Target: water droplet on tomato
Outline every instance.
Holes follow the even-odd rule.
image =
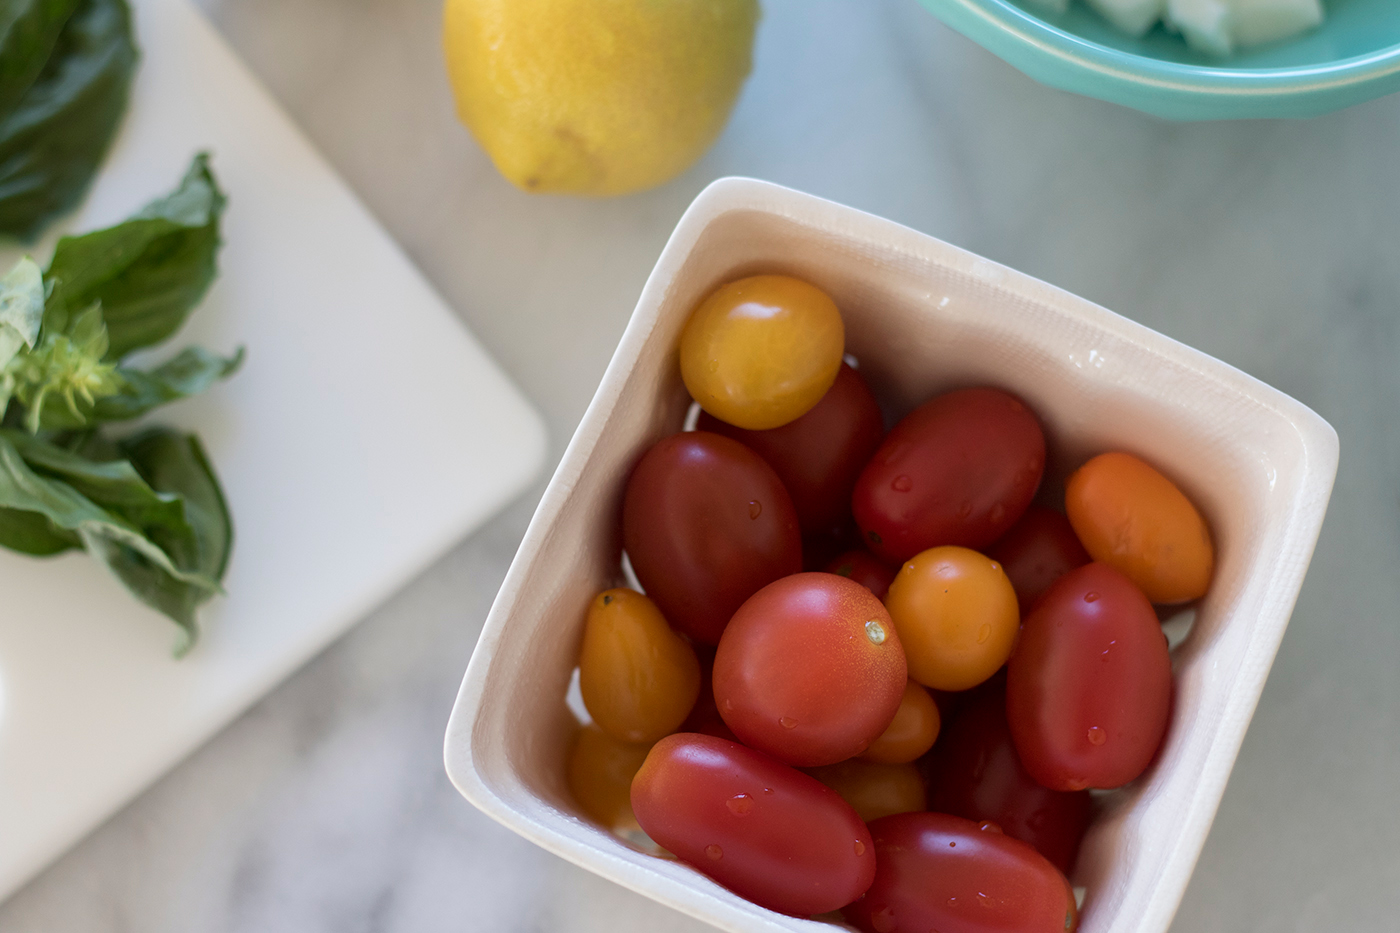
[[[707,368],[710,373],[716,373],[719,367],[719,361],[716,359],[712,359],[707,363]]]
[[[954,896],[949,898],[947,902],[947,906],[952,907],[956,907],[958,898]]]
[[[983,644],[990,638],[992,630],[991,624],[983,624],[980,628],[978,633],[977,640],[978,645]]]
[[[981,906],[990,908],[990,907],[994,906],[993,898],[983,892],[977,892],[976,897],[978,902]]]
[[[989,820],[985,820],[979,823],[979,830],[998,834],[1002,834],[1003,830],[996,822]]]
[[[1089,727],[1087,735],[1088,741],[1095,746],[1101,746],[1106,743],[1107,736],[1106,731],[1100,727],[1096,726]]]
[[[897,923],[893,910],[890,906],[886,905],[871,914],[871,925],[877,933],[891,933],[895,930]]]
[[[718,861],[723,858],[723,850],[718,844],[710,844],[704,850],[706,855],[712,860]]]
[[[872,619],[865,622],[865,629],[868,640],[875,645],[881,645],[887,640],[887,634],[882,624],[877,620]]]
[[[782,727],[786,729],[793,729],[797,724],[797,720],[791,717],[785,716],[780,718],[779,722]]]
[[[749,814],[753,807],[754,803],[753,798],[746,794],[741,793],[732,797],[726,801],[726,805],[730,812],[737,816],[745,816]]]
[[[913,485],[911,478],[902,474],[895,477],[891,483],[891,488],[896,491],[901,492],[907,492],[911,490]]]
[[[770,794],[774,793],[773,789],[769,787],[763,788],[763,793]]]
[[[1085,594],[1084,599],[1085,603],[1092,603],[1097,601],[1100,597],[1096,592],[1090,592]]]
[[[854,841],[854,852],[856,856],[862,856],[866,850],[866,845],[860,840],[858,839]]]

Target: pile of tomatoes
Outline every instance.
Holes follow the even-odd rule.
[[[964,388],[932,398],[885,432],[880,407],[857,370],[843,362],[844,327],[835,303],[815,286],[783,275],[760,275],[724,285],[696,307],[683,335],[679,356],[684,382],[703,410],[695,430],[665,437],[642,456],[628,480],[622,512],[623,545],[645,594],[621,587],[598,594],[588,610],[580,660],[580,690],[590,717],[569,758],[569,786],[585,812],[612,829],[639,827],[657,845],[739,894],[773,910],[802,917],[836,911],[863,930],[885,933],[970,930],[1066,933],[1078,923],[1074,895],[1066,879],[1090,816],[1089,788],[1118,788],[1144,773],[1168,726],[1172,689],[1170,658],[1154,606],[1195,601],[1209,586],[1215,556],[1209,530],[1192,503],[1161,473],[1131,454],[1108,451],[1079,466],[1064,488],[1065,515],[1037,503],[1047,454],[1041,424],[1021,399],[993,387]]]

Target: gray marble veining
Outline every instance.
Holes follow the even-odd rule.
[[[1040,87],[931,19],[911,0],[766,0],[755,71],[726,134],[697,166],[659,191],[608,201],[527,197],[504,184],[453,116],[438,49],[438,0],[200,0],[218,26],[548,418],[556,457],[582,414],[656,255],[686,204],[711,178],[734,173],[767,178],[882,214],[1048,280],[1213,354],[1300,398],[1333,422],[1341,437],[1341,470],[1317,556],[1174,930],[1185,932],[1392,931],[1400,911],[1400,623],[1400,213],[1400,95],[1312,121],[1178,125]],[[4,933],[343,933],[701,931],[703,926],[548,855],[476,813],[448,784],[441,768],[441,732],[466,659],[540,490],[463,544],[5,904],[0,913]]]

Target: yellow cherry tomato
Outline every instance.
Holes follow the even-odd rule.
[[[620,742],[593,724],[581,728],[571,749],[567,770],[568,785],[571,793],[587,815],[608,829],[621,830],[636,828],[637,824],[630,805],[630,789],[633,778],[641,767],[651,747],[650,743],[639,744]]]
[[[863,821],[867,822],[897,813],[918,812],[927,809],[925,788],[918,770],[913,764],[884,764],[856,758],[832,765],[808,769],[807,773],[837,792],[856,812]]]
[[[888,764],[898,764],[912,762],[927,752],[936,741],[941,725],[940,713],[931,695],[915,681],[911,680],[907,683],[899,708],[889,726],[859,757],[866,760]]]
[[[890,587],[885,602],[905,650],[910,678],[925,686],[943,691],[964,691],[988,679],[1006,662],[1014,646],[1019,626],[1019,614],[1015,591],[1000,564],[968,548],[945,546],[925,550],[904,564]]]
[[[1214,567],[1214,551],[1209,529],[1194,505],[1170,480],[1148,464],[1129,454],[1114,451],[1093,458],[1071,476],[1066,487],[1066,512],[1073,529],[1091,557],[1122,572],[1155,603],[1168,604],[1198,599],[1208,590]]]
[[[653,601],[631,589],[619,588],[600,593],[589,606],[580,659],[580,687],[585,706],[596,723],[614,738],[624,742],[651,743],[675,731],[691,710],[699,693],[700,667],[692,646],[671,629]]]
[[[815,406],[835,381],[844,354],[844,325],[836,305],[828,295],[809,283],[784,275],[757,275],[724,285],[707,297],[693,312],[682,334],[680,353],[682,377],[689,392],[705,411],[724,422],[749,430],[772,429],[791,422]]]

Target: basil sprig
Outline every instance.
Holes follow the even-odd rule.
[[[107,435],[109,424],[134,419],[161,405],[196,394],[236,371],[244,356],[241,348],[227,358],[193,346],[146,370],[128,363],[127,355],[165,340],[184,323],[215,277],[220,217],[226,202],[202,153],[176,190],[115,227],[60,240],[45,274],[26,258],[0,280],[0,545],[29,555],[46,556],[81,547],[107,567],[135,597],[174,620],[183,634],[176,653],[189,649],[197,635],[197,608],[219,591],[232,546],[232,524],[220,485],[196,436],[155,426],[121,439]]]
[[[121,121],[138,57],[132,37],[131,14],[125,0],[0,0],[0,233],[31,240],[50,220],[74,207],[87,188]]]

